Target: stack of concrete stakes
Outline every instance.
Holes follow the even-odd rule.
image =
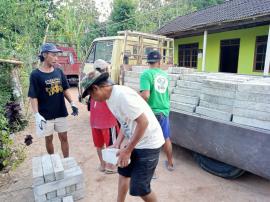
[[[206,75],[202,73],[193,73],[189,74],[181,74],[180,76],[180,80],[177,81],[177,84],[173,91],[171,95],[171,111],[173,111],[183,113],[191,113],[195,112],[195,109],[199,102],[199,99],[203,80],[206,78]]]
[[[203,81],[203,85],[201,91],[200,101],[199,105],[196,109],[196,113],[202,116],[205,116],[217,119],[218,120],[228,121],[232,121],[233,108],[237,90],[238,88],[238,84],[242,83],[249,80],[253,78],[252,76],[239,75],[231,74],[217,73],[213,73],[208,75],[206,79]]]
[[[84,188],[83,175],[82,171],[76,162],[74,158],[70,157],[61,160],[60,156],[57,154],[49,155],[47,154],[40,157],[33,157],[32,161],[33,175],[33,185],[34,197],[36,202],[60,202],[78,200],[84,197]]]
[[[140,76],[144,70],[148,69],[148,67],[146,66],[132,66],[132,70],[130,71],[125,71],[124,74],[124,85],[132,88],[137,91],[141,90],[140,89]],[[193,71],[195,71],[189,68],[175,67],[171,67],[167,70],[170,81],[170,85],[169,89],[170,93],[176,85],[178,80],[180,76],[180,74],[189,73]],[[180,72],[178,73],[172,73],[174,72]]]
[[[238,90],[236,94],[236,99],[234,104],[233,115],[233,122],[241,124],[270,130],[270,78],[261,78],[259,79],[251,80],[238,85]]]

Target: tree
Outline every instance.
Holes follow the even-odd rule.
[[[136,2],[133,0],[115,0],[113,3],[112,13],[111,14],[109,18],[109,22],[107,24],[107,35],[111,36],[112,35],[117,35],[117,31],[128,30],[134,30],[136,26],[135,22],[135,18]]]
[[[99,14],[95,6],[95,2],[92,0],[91,1],[87,0],[80,0],[67,2],[65,4],[61,5],[59,11],[56,15],[55,20],[54,18],[50,24],[50,32],[48,40],[51,40],[59,42],[64,42],[70,44],[75,45],[77,50],[78,56],[80,59],[84,57],[93,39],[99,36],[101,31],[99,28],[99,24],[98,19]]]
[[[198,9],[196,10],[200,10],[210,6],[219,4],[224,3],[224,0],[191,0],[191,4],[195,7]]]

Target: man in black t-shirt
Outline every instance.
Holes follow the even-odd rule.
[[[69,147],[67,135],[67,122],[66,118],[68,115],[67,109],[65,103],[65,97],[71,105],[72,109],[72,115],[78,115],[78,109],[72,99],[69,90],[69,85],[66,78],[61,69],[55,68],[57,60],[57,53],[62,51],[58,50],[55,45],[50,43],[45,43],[41,48],[41,52],[39,56],[40,60],[42,63],[41,67],[32,71],[30,78],[30,83],[28,95],[29,96],[33,111],[35,114],[37,133],[37,135],[41,136],[45,136],[45,140],[47,152],[50,154],[54,154],[53,137],[53,132],[56,131],[61,142],[61,146],[64,158],[69,156]]]

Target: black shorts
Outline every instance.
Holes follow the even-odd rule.
[[[150,183],[159,160],[160,148],[156,149],[134,149],[131,155],[131,160],[130,164],[126,167],[122,168],[118,167],[118,173],[123,176],[126,177],[130,177],[130,195],[135,196],[143,196],[148,195],[151,191]]]

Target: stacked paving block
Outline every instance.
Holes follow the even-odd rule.
[[[206,77],[205,74],[201,73],[194,73],[190,74],[181,74],[180,76],[180,80],[177,81],[177,84],[173,91],[171,95],[171,111],[173,111],[183,113],[192,113],[196,110],[195,109],[199,102],[199,100],[201,89],[203,82],[203,81]]]
[[[132,69],[132,71],[125,71],[124,74],[124,85],[128,86],[132,88],[137,91],[139,91],[139,88],[140,76],[144,70],[148,69],[148,67],[146,66],[133,66]],[[170,81],[170,85],[169,89],[170,93],[175,86],[176,86],[177,82],[177,81],[180,77],[180,74],[173,74],[169,72],[171,71],[168,71],[167,70]],[[187,69],[189,68],[180,68],[181,71],[182,69],[182,74],[186,72],[190,72],[191,71]]]
[[[33,175],[33,185],[34,197],[36,202],[63,202],[65,197],[72,196],[73,200],[78,200],[84,197],[84,188],[83,175],[82,171],[73,157],[67,158],[61,160],[60,156],[57,154],[49,155],[47,154],[40,157],[35,157],[32,159]],[[69,198],[66,200],[70,200],[70,197]]]
[[[208,79],[204,80],[204,83],[202,88],[202,92],[200,98],[200,103],[198,107],[196,109],[196,113],[200,115],[209,117],[225,121],[231,121],[232,117],[232,113],[234,102],[237,86],[237,82],[231,81],[227,81],[219,79],[215,78],[217,79]]]
[[[238,89],[237,89],[233,112],[233,122],[254,127],[270,130],[270,78],[261,78],[242,83],[238,85]]]
[[[243,75],[230,74],[222,73],[211,73],[206,75],[208,76],[204,79],[203,84],[201,89],[200,102],[198,107],[196,107],[196,113],[202,116],[210,117],[218,120],[227,121],[231,121],[232,119],[233,108],[237,90],[238,84],[242,83],[251,79],[254,77]]]

